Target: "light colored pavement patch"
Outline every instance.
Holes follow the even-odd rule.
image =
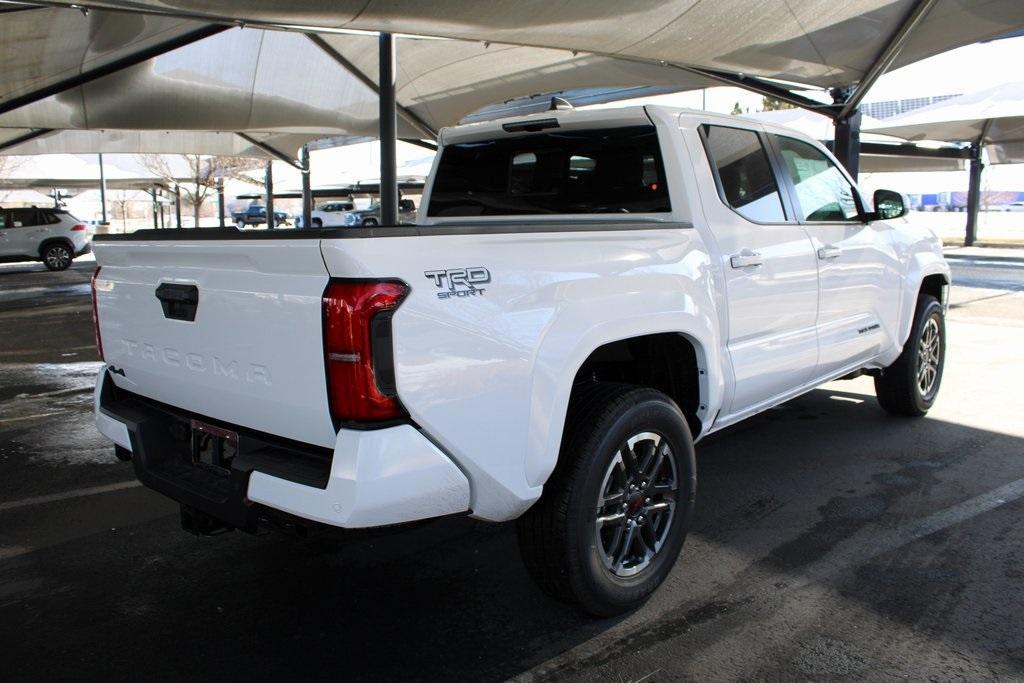
[[[12,510],[31,506],[108,493],[141,486],[140,481],[132,480],[106,485],[86,488],[59,493],[40,496],[14,501],[0,503],[0,512]]]

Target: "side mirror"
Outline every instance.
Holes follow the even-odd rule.
[[[902,194],[890,190],[880,189],[875,191],[873,196],[874,206],[874,212],[870,218],[877,220],[889,220],[904,217],[909,211],[909,207]]]

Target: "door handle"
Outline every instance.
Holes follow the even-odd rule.
[[[730,263],[732,268],[738,269],[750,267],[758,267],[763,265],[763,259],[759,253],[753,252],[740,252],[742,253],[730,256]]]
[[[839,258],[842,253],[842,249],[833,245],[827,245],[817,249],[817,255],[820,260],[829,260]]]
[[[156,290],[156,297],[161,303],[166,318],[194,322],[199,298],[198,286],[170,283],[161,283]]]

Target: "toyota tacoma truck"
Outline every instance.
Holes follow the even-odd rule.
[[[105,364],[95,387],[95,421],[144,484],[181,503],[183,526],[196,533],[274,525],[297,529],[384,527],[456,514],[494,522],[517,520],[519,542],[528,571],[545,591],[601,616],[633,609],[662,582],[680,555],[697,494],[694,442],[833,379],[872,374],[881,408],[898,415],[923,416],[937,396],[945,358],[945,314],[950,273],[934,233],[907,223],[902,195],[881,190],[868,200],[824,146],[791,130],[741,119],[651,106],[597,111],[559,111],[445,129],[415,225],[254,233],[162,230],[96,237],[97,270],[93,282],[97,341]]]

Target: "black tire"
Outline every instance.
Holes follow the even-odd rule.
[[[45,266],[51,271],[60,271],[67,270],[72,263],[74,256],[73,248],[68,244],[64,242],[53,242],[46,245],[42,248],[40,253],[41,259]]]
[[[893,364],[883,370],[874,380],[877,399],[883,409],[894,415],[919,417],[925,415],[935,402],[941,382],[946,352],[945,322],[942,306],[932,295],[922,294],[918,299],[914,320],[910,334],[901,354]],[[930,384],[926,381],[927,375],[919,376],[922,362],[932,365],[931,358],[937,353],[937,358],[933,363],[934,379]],[[937,333],[936,342],[926,345],[926,334]]]
[[[323,223],[322,219],[318,218],[313,218],[311,222],[312,222],[313,227],[318,229],[323,227]]]
[[[378,219],[373,218],[364,219],[363,224],[364,227],[375,227],[379,225]]]
[[[543,496],[517,523],[520,550],[527,570],[545,593],[602,617],[617,615],[639,606],[666,578],[681,551],[692,515],[696,483],[696,467],[691,433],[682,412],[666,395],[652,389],[599,381],[575,392],[569,408],[558,464],[544,488]],[[607,477],[628,476],[622,449],[632,437],[647,432],[657,435],[671,450],[657,465],[650,464],[649,483],[657,485],[630,494],[626,484],[620,487],[627,494],[604,507],[596,506],[614,488]],[[612,546],[611,555],[629,556],[629,548],[657,549],[644,565],[617,561],[606,551],[613,540],[634,537],[627,532],[636,520],[637,540],[623,552],[624,540]],[[651,512],[644,523],[648,508],[633,509],[637,494],[650,505],[652,499],[668,500],[652,490],[667,488],[670,475],[674,475],[676,489],[671,492],[675,504],[671,511]],[[620,533],[618,525],[598,531],[598,517],[607,515],[607,510],[618,510],[618,501],[626,500],[620,515],[629,517]],[[649,450],[634,463],[656,456],[657,450]],[[636,448],[647,448],[653,440],[640,440]],[[637,571],[629,577],[616,572]]]

